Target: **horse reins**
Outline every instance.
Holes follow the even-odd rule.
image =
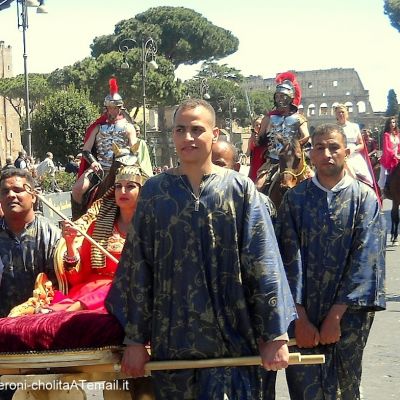
[[[304,173],[307,167],[306,161],[305,158],[305,154],[303,150],[302,153],[302,157],[303,167],[300,172],[296,174],[297,173],[295,173],[291,171],[293,170],[287,169],[280,173],[283,174],[287,173],[291,175],[296,179]]]

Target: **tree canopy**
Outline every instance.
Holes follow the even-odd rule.
[[[77,154],[82,146],[84,133],[88,125],[95,120],[100,111],[88,99],[87,94],[72,87],[56,92],[47,98],[40,107],[38,112],[34,114],[32,121],[32,144],[35,151],[35,155],[44,158],[46,152],[51,151],[56,159],[61,160],[65,160],[65,156],[69,154]]]
[[[108,83],[110,76],[116,76],[119,86],[119,92],[124,100],[126,108],[139,110],[143,100],[142,67],[143,56],[148,54],[146,48],[144,55],[142,46],[150,36],[157,45],[156,61],[158,65],[157,71],[146,68],[145,84],[146,90],[146,102],[151,106],[173,105],[179,103],[184,97],[185,89],[181,81],[175,78],[175,69],[181,64],[193,64],[203,60],[216,60],[231,54],[238,49],[238,39],[229,31],[214,25],[200,14],[190,9],[182,7],[156,7],[116,24],[113,34],[96,37],[91,45],[92,56],[62,69],[57,70],[50,74],[49,81],[55,87],[66,87],[72,83],[77,88],[87,91],[92,102],[100,106],[109,92]],[[130,67],[123,70],[123,64]],[[146,62],[152,59],[144,57]],[[122,43],[129,43],[122,47]]]
[[[400,0],[384,0],[384,12],[389,18],[391,25],[400,32]]]
[[[389,117],[390,116],[397,116],[399,112],[399,107],[396,93],[395,92],[393,89],[390,89],[388,93],[387,100],[388,101],[387,108],[385,115]]]
[[[187,88],[180,80],[175,78],[175,69],[182,64],[193,64],[203,61],[207,61],[206,75],[213,79],[215,88],[219,87],[218,79],[229,82],[229,87],[216,90],[215,98],[236,96],[236,108],[246,110],[239,83],[243,78],[237,70],[224,66],[220,70],[215,61],[234,53],[238,47],[239,41],[231,32],[213,24],[199,13],[183,7],[156,7],[116,24],[113,34],[96,37],[91,46],[92,55],[71,65],[54,71],[48,76],[35,77],[30,73],[30,85],[31,111],[41,104],[40,113],[33,114],[32,127],[33,131],[32,140],[35,152],[42,156],[48,149],[43,149],[42,142],[51,143],[51,148],[54,154],[75,153],[80,145],[85,127],[96,117],[93,104],[101,107],[109,90],[108,82],[113,75],[117,78],[120,95],[123,97],[125,108],[138,110],[143,105],[143,88],[142,79],[145,79],[146,104],[153,106],[175,105],[181,101],[187,93]],[[0,95],[6,96],[21,115],[24,95],[24,84],[21,76],[8,81],[0,79]],[[153,70],[147,64],[151,59],[144,44],[150,36],[157,45],[156,60],[159,69]],[[126,48],[121,47],[122,40],[130,40],[130,46]],[[146,61],[146,72],[143,78],[143,61]],[[79,96],[83,105],[77,108]],[[163,118],[159,118],[162,125]]]
[[[207,99],[217,112],[217,124],[222,128],[230,123],[229,119],[234,119],[243,126],[251,124],[253,120],[268,109],[273,109],[273,92],[265,90],[247,92],[244,88],[243,83],[245,79],[240,71],[225,64],[221,65],[214,62],[203,62],[200,72],[194,78],[185,82],[186,94],[191,97],[202,97],[206,94],[211,98]]]
[[[213,24],[200,14],[191,9],[180,7],[171,7],[167,6],[152,8],[130,19],[122,21],[115,26],[114,34],[95,38],[91,46],[92,56],[96,58],[101,54],[118,50],[119,43],[124,39],[131,38],[137,40],[139,46],[142,39],[152,37],[158,45],[158,52],[177,68],[181,64],[194,64],[206,60],[217,60],[227,56],[237,51],[239,42],[237,38],[229,31]]]
[[[25,83],[24,76],[23,74],[10,78],[0,78],[0,96],[3,96],[12,106],[18,114],[20,118],[20,125],[22,126],[25,116],[24,111]],[[46,76],[42,74],[29,74],[30,113],[32,113],[43,100],[52,92],[47,82]]]

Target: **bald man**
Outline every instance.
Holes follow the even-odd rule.
[[[212,163],[221,167],[231,169],[239,172],[240,166],[238,159],[238,152],[236,148],[232,143],[223,140],[219,140],[213,144],[212,149]]]
[[[239,172],[240,168],[240,164],[238,160],[238,152],[235,146],[231,143],[224,140],[219,140],[212,144],[212,163],[221,167],[231,169]],[[271,217],[272,221],[275,222],[276,214],[276,209],[273,203],[270,198],[262,193],[260,193],[267,207]]]

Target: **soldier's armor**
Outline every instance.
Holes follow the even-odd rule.
[[[112,148],[112,144],[114,143],[118,145],[118,147],[126,147],[129,143],[128,138],[127,127],[129,124],[126,119],[119,119],[113,124],[108,124],[100,125],[99,130],[96,136],[95,142],[98,162],[102,165],[103,170],[107,171],[110,169],[113,159],[114,154]]]
[[[295,113],[287,116],[277,115],[270,115],[270,127],[269,131],[267,135],[269,139],[269,146],[268,157],[278,160],[279,158],[279,153],[283,146],[283,144],[277,140],[276,136],[280,135],[285,143],[287,141],[291,141],[294,139],[301,139],[299,127],[306,121],[304,116],[298,113]]]

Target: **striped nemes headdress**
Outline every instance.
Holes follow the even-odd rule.
[[[123,180],[130,181],[137,183],[143,186],[148,177],[147,175],[143,173],[140,167],[136,165],[126,165],[128,166],[123,166],[118,169],[116,174],[115,183],[117,183],[123,181]]]
[[[118,216],[118,207],[115,201],[115,190],[112,186],[104,195],[101,202],[92,236],[102,247],[106,248],[109,238],[112,237],[114,224]],[[148,178],[138,165],[127,165],[125,166],[121,166],[117,171],[115,183],[125,180],[134,182],[142,186]],[[104,268],[106,265],[105,260],[105,256],[97,247],[92,244],[91,247],[91,254],[92,268]]]

